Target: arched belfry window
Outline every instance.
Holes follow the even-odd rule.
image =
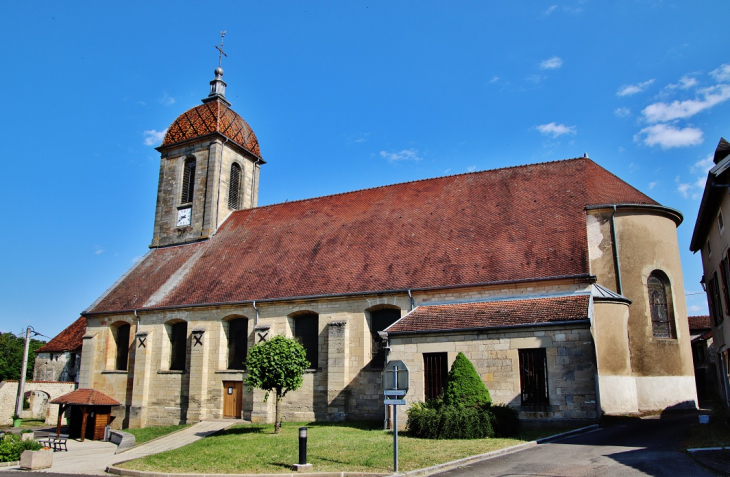
[[[230,176],[229,189],[228,202],[228,206],[230,209],[237,210],[240,208],[240,196],[239,192],[240,188],[241,169],[240,164],[234,163],[231,165]]]
[[[668,278],[662,271],[655,270],[650,275],[647,281],[649,300],[651,315],[653,336],[659,338],[675,338],[676,334],[675,330],[673,308],[671,300],[671,290]]]
[[[194,158],[190,158],[185,161],[183,173],[182,184],[181,203],[189,203],[193,201],[196,162]]]

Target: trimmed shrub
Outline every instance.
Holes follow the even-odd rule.
[[[477,372],[473,365],[463,353],[459,352],[448,374],[447,383],[443,399],[445,405],[450,406],[458,406],[477,407],[487,405],[491,403],[491,398],[489,392]]]
[[[493,416],[488,408],[481,408],[444,405],[437,409],[423,403],[416,403],[407,411],[408,419],[407,429],[410,435],[414,437],[437,439],[474,439],[488,437],[494,437],[493,422]]]
[[[518,415],[518,411],[505,404],[500,404],[496,405],[491,405],[489,409],[494,418],[492,422],[494,433],[496,437],[512,437],[517,435],[520,430],[520,421]]]
[[[18,461],[23,451],[28,450],[40,450],[43,446],[36,441],[32,440],[22,441],[19,435],[6,434],[0,441],[0,462],[11,462]]]

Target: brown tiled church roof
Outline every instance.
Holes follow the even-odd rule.
[[[573,296],[469,303],[419,306],[385,330],[389,333],[459,330],[549,323],[582,320],[587,320],[590,297],[586,294]]]
[[[689,325],[689,329],[692,330],[711,329],[710,317],[707,315],[701,315],[699,316],[689,316],[688,319]]]
[[[233,212],[212,238],[200,243],[153,250],[86,313],[96,313],[173,306],[238,302],[268,299],[440,287],[549,278],[589,274],[585,206],[609,204],[658,204],[589,159],[582,158],[422,180]]]
[[[174,121],[167,131],[161,147],[178,143],[215,133],[219,133],[243,147],[257,156],[261,155],[258,141],[253,131],[245,120],[220,100],[213,100],[192,108],[181,115]]]
[[[83,337],[86,331],[86,318],[82,316],[43,346],[37,349],[35,353],[61,352],[78,350],[82,347]]]
[[[61,396],[51,401],[52,404],[92,405],[99,406],[119,406],[121,403],[109,396],[99,391],[92,389],[81,388]]]

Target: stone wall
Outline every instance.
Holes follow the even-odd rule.
[[[19,385],[18,381],[4,381],[0,383],[0,425],[12,425],[12,415],[14,414],[17,394]],[[58,397],[73,391],[75,388],[75,383],[65,382],[25,381],[24,393],[31,391],[41,391],[47,394],[49,402]],[[44,417],[46,424],[52,425],[56,425],[58,413],[58,405],[52,404],[48,406],[48,415]]]
[[[60,353],[40,353],[36,356],[35,361],[33,377],[35,381],[50,381],[73,382],[77,382],[81,361],[79,353],[73,352],[64,352]]]
[[[521,417],[527,419],[594,419],[598,417],[597,408],[595,374],[595,353],[589,323],[571,325],[527,327],[476,332],[440,334],[427,333],[407,335],[396,335],[391,337],[391,359],[403,360],[409,369],[411,386],[406,398],[407,404],[424,400],[424,382],[423,353],[448,353],[449,368],[459,352],[464,353],[474,365],[489,391],[493,402],[507,404],[519,410]],[[545,348],[547,357],[547,371],[549,406],[538,409],[527,406],[522,407],[518,349]],[[405,423],[407,406],[397,406],[400,412],[399,417]]]

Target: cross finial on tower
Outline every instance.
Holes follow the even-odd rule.
[[[221,31],[221,42],[220,47],[216,45],[215,47],[219,52],[219,65],[217,66],[221,67],[222,56],[226,56],[227,58],[227,55],[223,50],[224,37],[226,33],[226,31]]]

